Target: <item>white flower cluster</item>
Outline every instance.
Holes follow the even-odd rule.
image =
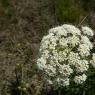
[[[93,67],[95,68],[95,53],[93,53],[92,58],[92,60],[90,61]]]
[[[73,77],[73,81],[78,84],[82,84],[86,79],[87,77],[85,73],[86,73],[89,67],[90,62],[91,62],[95,63],[95,55],[94,53],[92,58],[88,57],[91,56],[91,49],[93,49],[93,44],[90,40],[89,37],[93,37],[94,34],[92,30],[88,27],[82,27],[82,29],[80,29],[72,25],[65,24],[61,26],[59,26],[55,28],[50,29],[48,35],[44,36],[41,42],[40,51],[39,57],[37,61],[37,65],[40,70],[43,71],[45,76],[47,80],[50,84],[54,84],[57,83],[57,84],[62,86],[66,86],[70,84],[71,77]]]
[[[81,84],[87,79],[87,76],[84,74],[78,76],[75,76],[74,80],[76,82],[74,83]]]

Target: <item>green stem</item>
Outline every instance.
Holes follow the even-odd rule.
[[[21,82],[24,82],[23,81],[23,76],[24,78],[23,73],[23,65],[21,63]],[[21,90],[21,95],[23,94]],[[21,83],[21,84],[22,84],[23,83]]]
[[[61,95],[61,90],[59,88],[58,95]]]
[[[83,92],[83,95],[86,95],[85,89]]]

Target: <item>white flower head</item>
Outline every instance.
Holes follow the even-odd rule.
[[[58,59],[60,63],[61,62],[67,59],[67,53],[63,51],[59,51],[58,55]]]
[[[49,51],[48,50],[44,50],[42,53],[42,57],[45,59],[47,59],[49,56]]]
[[[81,43],[87,45],[91,50],[93,48],[93,44],[92,43],[87,36],[81,36]]]
[[[70,52],[69,56],[68,54],[68,59],[69,65],[75,65],[77,63],[80,58],[79,54],[78,53]]]
[[[84,35],[93,36],[94,34],[93,30],[90,28],[86,26],[83,26],[82,29]]]
[[[88,61],[84,60],[78,60],[76,64],[75,63],[76,71],[79,72],[84,72],[88,70],[89,66]]]
[[[62,26],[58,26],[58,27],[53,28],[49,30],[49,33],[52,33],[58,37],[65,36],[67,36],[67,32]]]
[[[95,53],[93,53],[93,57],[92,58],[95,63]]]
[[[65,38],[60,38],[59,41],[59,45],[63,47],[67,47],[68,45],[68,40]]]
[[[85,74],[83,74],[81,75],[75,76],[74,81],[75,83],[80,84],[81,84],[86,81],[87,77]]]
[[[43,37],[41,42],[39,58],[37,60],[37,65],[38,69],[44,72],[45,79],[47,80],[49,84],[55,85],[56,81],[58,85],[62,86],[66,86],[70,85],[72,79],[73,77],[73,81],[78,84],[81,84],[86,81],[87,77],[86,74],[89,69],[90,62],[95,68],[95,55],[94,53],[92,57],[92,49],[94,48],[93,44],[90,40],[90,36],[91,37],[94,35],[93,30],[88,27],[82,27],[82,30],[73,25],[65,24],[61,26],[60,26],[50,29],[48,35],[47,35]],[[80,75],[81,74],[83,75]]]
[[[67,86],[71,83],[70,82],[69,78],[62,78],[64,79],[60,78],[57,78],[56,81],[59,85],[63,86]]]
[[[75,35],[81,35],[81,31],[79,29],[72,25],[64,24],[63,27],[66,31],[67,29],[67,32],[72,34]]]
[[[59,71],[62,75],[66,77],[71,75],[73,72],[73,71],[69,65],[67,65],[63,64],[65,65],[60,65],[59,67]]]
[[[78,49],[79,53],[82,57],[89,56],[90,54],[90,50],[89,46],[88,46],[85,44],[80,44]]]
[[[56,75],[56,68],[53,66],[48,64],[47,67],[46,69],[45,67],[46,72],[49,76],[53,76]]]
[[[95,53],[93,53],[92,58],[92,60],[90,62],[95,69]]]
[[[46,59],[45,59],[42,57],[37,60],[37,65],[40,70],[44,70],[42,69],[47,68],[46,65]]]
[[[47,80],[48,84],[52,85],[54,83],[50,80]]]
[[[68,37],[67,39],[69,44],[73,45],[71,46],[74,47],[80,43],[80,40],[77,36],[73,35],[72,37]]]

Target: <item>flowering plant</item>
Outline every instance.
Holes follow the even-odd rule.
[[[69,86],[72,81],[76,84],[82,84],[86,81],[87,77],[87,72],[91,63],[94,67],[95,61],[95,53],[92,52],[93,48],[94,48],[93,44],[90,40],[90,38],[92,38],[94,34],[93,30],[86,26],[81,27],[81,29],[78,28],[72,25],[64,24],[64,25],[53,28],[49,30],[48,35],[44,36],[41,42],[39,57],[37,60],[37,65],[39,69],[40,70],[42,71],[45,77],[49,84],[56,85],[56,84],[60,86]]]

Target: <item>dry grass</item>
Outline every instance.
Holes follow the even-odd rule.
[[[51,1],[47,0],[18,0],[20,1],[14,0],[5,0],[5,2],[2,0],[0,0],[1,5],[0,6],[0,89],[2,89],[4,82],[5,84],[7,80],[10,80],[14,78],[15,76],[14,71],[16,63],[17,64],[34,64],[36,59],[40,42],[42,37],[51,26],[52,28],[55,24],[53,12],[53,10],[51,10],[52,6]]]

